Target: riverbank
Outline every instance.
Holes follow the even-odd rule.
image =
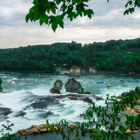
[[[31,135],[27,136],[27,140],[63,140],[62,135],[60,134],[58,134],[54,132],[54,133],[39,134],[35,135]],[[137,133],[133,135],[135,139],[136,140],[140,140],[140,131],[138,132]],[[90,140],[92,139],[88,136],[84,137],[80,137],[80,140]],[[24,136],[23,138],[19,139],[21,140],[25,140]]]
[[[72,131],[67,129],[62,131],[62,126],[61,128],[60,125],[52,124],[53,128],[51,126],[46,132],[47,125],[43,125],[33,126],[31,128],[27,130],[22,130],[18,131],[18,133],[16,135],[18,139],[19,140],[63,140],[63,136],[67,137],[68,138],[70,139],[68,140],[74,140],[75,138],[79,138],[79,140],[91,140],[94,138],[92,137],[91,136],[92,132],[90,131],[88,132],[84,135],[83,136],[80,129],[78,130],[77,128],[75,125],[69,125],[69,128],[73,128],[73,130]],[[139,140],[140,138],[140,130],[136,130],[130,131],[132,130],[127,130],[126,135],[129,139],[127,140],[131,140],[131,136],[132,137],[136,140]],[[110,138],[108,139],[106,140],[113,140]],[[114,139],[117,140],[118,140],[118,138]],[[78,131],[78,134],[77,133],[77,129]],[[52,129],[55,128],[55,130]],[[60,128],[61,130],[59,130]]]
[[[136,76],[140,77],[140,73],[135,73],[131,72],[127,73],[116,72],[108,71],[100,71],[96,73],[99,74],[105,74],[110,75],[123,76],[133,76],[136,77],[134,76],[138,77]]]
[[[111,71],[97,71],[96,73],[88,72],[84,71],[86,72],[84,73],[79,74],[81,73],[78,74],[62,74],[57,72],[51,73],[46,73],[45,71],[33,70],[34,71],[28,70],[0,70],[0,73],[17,73],[32,74],[40,74],[45,75],[43,74],[51,75],[55,75],[60,76],[58,75],[62,76],[60,75],[72,76],[76,76],[91,75],[101,75],[99,74],[108,75],[125,76],[135,76],[133,77],[137,76],[140,77],[140,73],[129,72],[129,73],[118,72],[114,71],[115,72]]]

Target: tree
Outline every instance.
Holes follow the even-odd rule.
[[[72,21],[78,17],[82,17],[84,16],[90,18],[94,15],[94,13],[93,9],[91,9],[89,5],[88,6],[90,0],[53,0],[33,0],[33,5],[30,9],[28,14],[26,16],[26,22],[30,21],[33,22],[37,21],[41,24],[39,25],[45,24],[51,26],[54,32],[59,26],[62,28],[64,28],[64,19],[66,18]],[[139,9],[140,5],[140,0],[128,0],[128,1],[125,6],[125,8],[124,15],[131,14],[132,14],[138,6]],[[107,0],[108,3],[111,0]]]
[[[64,68],[64,67],[68,69],[75,65],[82,68],[82,69],[87,70],[91,67],[93,67],[97,69],[97,71],[105,71],[120,72],[125,73],[134,72],[138,74],[140,73],[140,38],[136,39],[128,40],[112,40],[104,42],[100,42],[82,45],[79,43],[74,42],[68,43],[56,43],[49,45],[39,45],[23,47],[16,48],[10,49],[0,49],[0,70],[7,70],[30,71],[40,71],[48,73],[52,73],[56,72],[56,70],[60,68]]]

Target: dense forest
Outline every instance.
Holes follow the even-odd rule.
[[[17,70],[26,71],[43,71],[47,73],[52,73],[56,72],[56,69],[60,67],[62,68],[64,67],[69,68],[74,65],[78,66],[87,71],[89,67],[94,67],[99,71],[109,71],[121,73],[125,73],[134,72],[139,74],[140,72],[140,38],[137,39],[127,40],[112,40],[104,42],[100,42],[89,44],[85,44],[83,45],[79,43],[74,42],[74,41],[70,43],[57,43],[49,45],[38,45],[8,49],[0,49],[0,70]]]

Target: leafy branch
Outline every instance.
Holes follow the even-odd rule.
[[[26,22],[30,22],[29,21],[33,22],[38,21],[40,25],[47,24],[45,25],[51,26],[52,30],[55,31],[59,27],[64,28],[64,22],[65,18],[69,19],[71,21],[75,20],[78,17],[85,17],[92,18],[92,17],[94,14],[94,12],[92,8],[90,8],[89,3],[92,0],[52,0],[54,1],[48,0],[33,0],[33,5],[26,16]],[[125,6],[124,16],[125,15],[126,15],[134,13],[135,9],[140,7],[140,0],[128,0],[128,1]],[[107,0],[108,3],[111,0]]]

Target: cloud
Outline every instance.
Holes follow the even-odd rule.
[[[26,14],[31,6],[32,4],[31,0],[27,1],[27,0],[22,1],[16,0],[3,0],[5,1],[0,1],[0,10],[1,8],[0,17],[0,26],[18,26],[16,25],[20,26],[25,25],[25,18]]]
[[[31,44],[46,44],[56,42],[70,42],[73,40],[84,43],[99,41],[103,41],[111,39],[118,39],[135,38],[140,37],[140,27],[139,23],[140,17],[139,9],[134,14],[127,16],[123,16],[124,6],[126,0],[122,1],[123,0],[112,0],[107,4],[106,0],[97,0],[91,1],[90,5],[94,10],[95,14],[93,18],[89,19],[85,17],[76,19],[74,22],[71,22],[66,19],[65,22],[65,29],[58,29],[55,34],[48,26],[41,26],[36,23],[25,23],[25,16],[32,4],[32,0],[26,0],[22,1],[16,0],[5,0],[0,2],[0,7],[1,11],[0,16],[0,48],[6,48],[23,46]]]

